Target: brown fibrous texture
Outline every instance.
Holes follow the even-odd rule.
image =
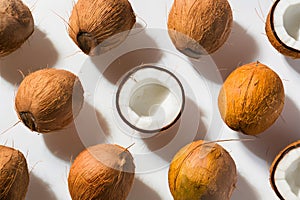
[[[97,55],[107,51],[114,47],[118,45],[125,40],[129,32],[132,28],[136,21],[135,15],[130,3],[126,0],[120,0],[116,1],[112,0],[78,0],[73,9],[69,21],[69,35],[76,44],[85,54],[92,55]]]
[[[8,147],[0,145],[0,199],[7,200],[24,200],[28,189],[29,181],[29,174],[26,160],[23,154],[19,151],[15,149]]]
[[[31,12],[27,6],[23,4],[21,0],[1,0],[0,3],[0,57],[6,56],[11,53],[20,47],[32,34],[34,30],[34,21]]]
[[[112,144],[100,144],[88,148],[79,154],[74,161],[69,172],[68,181],[69,191],[73,200],[90,200],[94,199],[101,200],[126,200],[132,186],[134,178],[135,167],[132,156],[128,150],[120,146]]]
[[[276,170],[282,170],[277,168],[280,161],[286,156],[288,156],[288,153],[291,151],[296,149],[300,147],[300,140],[297,141],[290,144],[282,150],[279,153],[275,158],[272,163],[270,169],[270,183],[272,188],[276,194],[279,198],[281,200],[285,200],[282,196],[282,195],[279,191],[275,183],[275,174]]]
[[[221,116],[225,123],[232,129],[250,135],[256,135],[261,133],[270,127],[280,115],[283,109],[285,97],[283,84],[279,76],[271,69],[267,66],[258,62],[253,62],[239,67],[230,74],[225,81],[220,91],[218,99],[218,105]]]
[[[189,56],[187,52],[191,52],[196,55],[206,54],[210,54],[218,50],[225,42],[229,36],[231,31],[233,19],[231,7],[227,0],[175,0],[170,11],[168,19],[168,28],[171,39],[177,49]]]
[[[237,180],[237,174],[235,162],[227,151],[221,146],[213,142],[209,142],[200,140],[191,143],[185,146],[176,153],[170,165],[168,175],[169,187],[174,200],[225,200],[229,200],[235,187]]]
[[[274,19],[273,15],[274,9],[275,9],[277,4],[280,0],[276,0],[278,1],[275,1],[268,14],[267,19],[265,25],[265,29],[268,39],[273,47],[280,53],[286,56],[296,59],[296,58],[300,58],[300,50],[295,49],[288,46],[278,38],[278,37],[275,30],[274,29]]]
[[[83,89],[80,81],[78,77],[72,73],[66,70],[49,68],[36,71],[26,76],[19,86],[15,99],[15,108],[19,118],[30,130],[41,133],[45,133],[61,129],[71,123],[78,114],[83,104]]]

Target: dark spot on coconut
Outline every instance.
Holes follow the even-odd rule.
[[[37,127],[34,116],[33,115],[31,112],[20,112],[19,115],[22,121],[27,127],[33,131],[37,131]]]
[[[83,0],[78,0],[74,6],[69,20],[69,35],[79,48],[86,54],[90,56],[98,55],[107,51],[115,47],[123,41],[124,41],[127,35],[129,30],[131,30],[136,21],[136,17],[129,1],[127,0],[116,1],[98,0],[89,1]],[[117,44],[111,44],[110,40],[115,38],[116,35],[121,33],[126,32],[121,39]],[[96,48],[99,44],[103,44],[104,41],[108,44],[104,47],[106,48],[102,48],[100,53],[100,48]]]
[[[170,191],[174,199],[175,200],[188,200],[192,199],[211,200],[215,200],[220,199],[225,200],[229,200],[235,187],[237,179],[237,174],[235,162],[227,151],[221,146],[215,143],[207,143],[202,140],[198,140],[186,145],[186,146],[179,150],[173,158],[168,171],[168,180]],[[203,174],[200,176],[197,174]]]
[[[77,76],[66,70],[49,68],[45,68],[32,73],[26,76],[21,83],[18,89],[15,99],[15,108],[20,120],[33,131],[41,133],[46,133],[57,130],[60,130],[70,123],[74,121],[74,119],[78,114],[82,107],[84,98],[83,95],[84,91]]]
[[[80,31],[77,35],[77,40],[79,48],[86,54],[89,54],[95,47],[96,49],[97,44],[97,40],[92,36],[93,35],[87,32]]]

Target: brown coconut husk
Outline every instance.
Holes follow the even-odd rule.
[[[21,0],[1,0],[0,3],[0,57],[3,57],[13,52],[21,46],[32,34],[34,30],[34,23],[33,18],[31,12],[27,6],[23,4]]]
[[[30,74],[24,78],[19,87],[15,99],[15,108],[19,118],[30,130],[42,133],[47,133],[55,130],[59,130],[63,128],[73,121],[73,120],[78,114],[83,104],[83,88],[77,76],[68,71],[60,69],[48,68],[50,69],[45,69],[39,70]]]
[[[235,187],[237,180],[237,174],[235,162],[227,151],[221,146],[213,142],[207,142],[202,140],[198,140],[187,145],[178,151],[171,162],[168,174],[169,187],[174,200],[197,200],[201,199],[218,200],[229,200]]]
[[[170,11],[168,19],[168,24],[169,34],[176,48],[184,53],[188,50],[196,54],[210,54],[218,50],[225,42],[229,36],[231,29],[233,20],[231,7],[227,0],[196,0],[192,1],[188,0],[175,0]]]
[[[112,0],[78,0],[73,9],[69,21],[69,35],[75,43],[85,54],[92,55],[97,55],[110,49],[120,44],[126,37],[130,29],[132,28],[136,21],[135,15],[130,3],[126,0],[120,0],[116,1]]]
[[[133,183],[134,177],[135,167],[132,156],[128,150],[117,145],[109,144],[100,144],[88,148],[80,153],[76,158],[71,167],[68,178],[69,191],[73,200],[93,199],[102,200],[126,200]]]
[[[273,124],[280,115],[283,109],[285,96],[283,84],[279,76],[270,68],[258,62],[253,62],[239,67],[230,74],[225,81],[219,93],[218,102],[219,110],[222,118],[227,125],[232,129],[250,135],[256,135],[263,132]]]
[[[0,199],[7,200],[24,200],[28,189],[29,181],[29,174],[26,160],[23,154],[19,151],[12,148],[0,145]]]
[[[273,47],[279,52],[284,55],[295,59],[298,58],[300,58],[300,50],[287,46],[285,43],[280,40],[276,33],[274,28],[273,17],[274,11],[276,7],[280,0],[276,0],[271,8],[269,13],[268,14],[266,22],[265,29],[268,39]]]

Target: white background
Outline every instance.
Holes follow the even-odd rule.
[[[272,161],[278,152],[287,145],[299,139],[298,132],[300,124],[298,121],[300,117],[299,89],[300,79],[300,61],[287,58],[281,55],[270,45],[264,30],[266,16],[272,4],[272,0],[258,1],[259,0],[249,1],[230,0],[234,18],[233,28],[230,37],[224,46],[211,56],[215,62],[224,79],[234,69],[238,66],[250,62],[259,61],[267,65],[279,74],[283,81],[286,95],[285,107],[281,116],[273,126],[252,141],[238,142],[226,142],[222,144],[231,154],[236,163],[238,171],[238,181],[232,200],[277,199],[269,184],[269,168]],[[74,2],[57,0],[23,0],[33,12],[36,27],[34,33],[22,47],[11,55],[0,59],[0,70],[1,74],[0,81],[0,132],[4,131],[18,121],[14,108],[14,96],[22,77],[18,70],[26,74],[41,68],[48,67],[63,68],[78,74],[81,66],[88,58],[77,47],[68,36],[66,26]],[[43,136],[32,132],[22,125],[19,124],[0,137],[0,143],[17,148],[26,155],[30,172],[30,183],[27,195],[27,200],[37,200],[42,198],[46,200],[65,200],[70,199],[67,186],[67,179],[70,162],[84,147],[79,137],[72,132],[72,127],[63,131]],[[128,199],[163,200],[172,199],[167,184],[167,167],[155,172],[138,174]],[[148,28],[166,29],[167,15],[172,4],[172,0],[130,0],[136,15],[146,23]],[[224,126],[221,131],[222,135],[217,139],[230,138],[248,138]],[[209,75],[202,71],[205,80],[219,86],[223,83],[211,80]],[[209,129],[209,124],[204,123],[204,128]]]

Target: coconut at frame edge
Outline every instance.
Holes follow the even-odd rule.
[[[296,200],[300,198],[298,191],[300,190],[299,185],[296,184],[299,177],[300,159],[300,140],[290,144],[278,153],[278,154],[273,161],[270,170],[270,185],[280,200]]]
[[[267,19],[265,25],[265,29],[268,39],[271,44],[277,51],[286,56],[296,59],[300,58],[300,51],[299,30],[297,33],[297,23],[299,23],[300,11],[300,1],[298,0],[293,1],[283,0],[276,0],[273,4],[268,14]]]

